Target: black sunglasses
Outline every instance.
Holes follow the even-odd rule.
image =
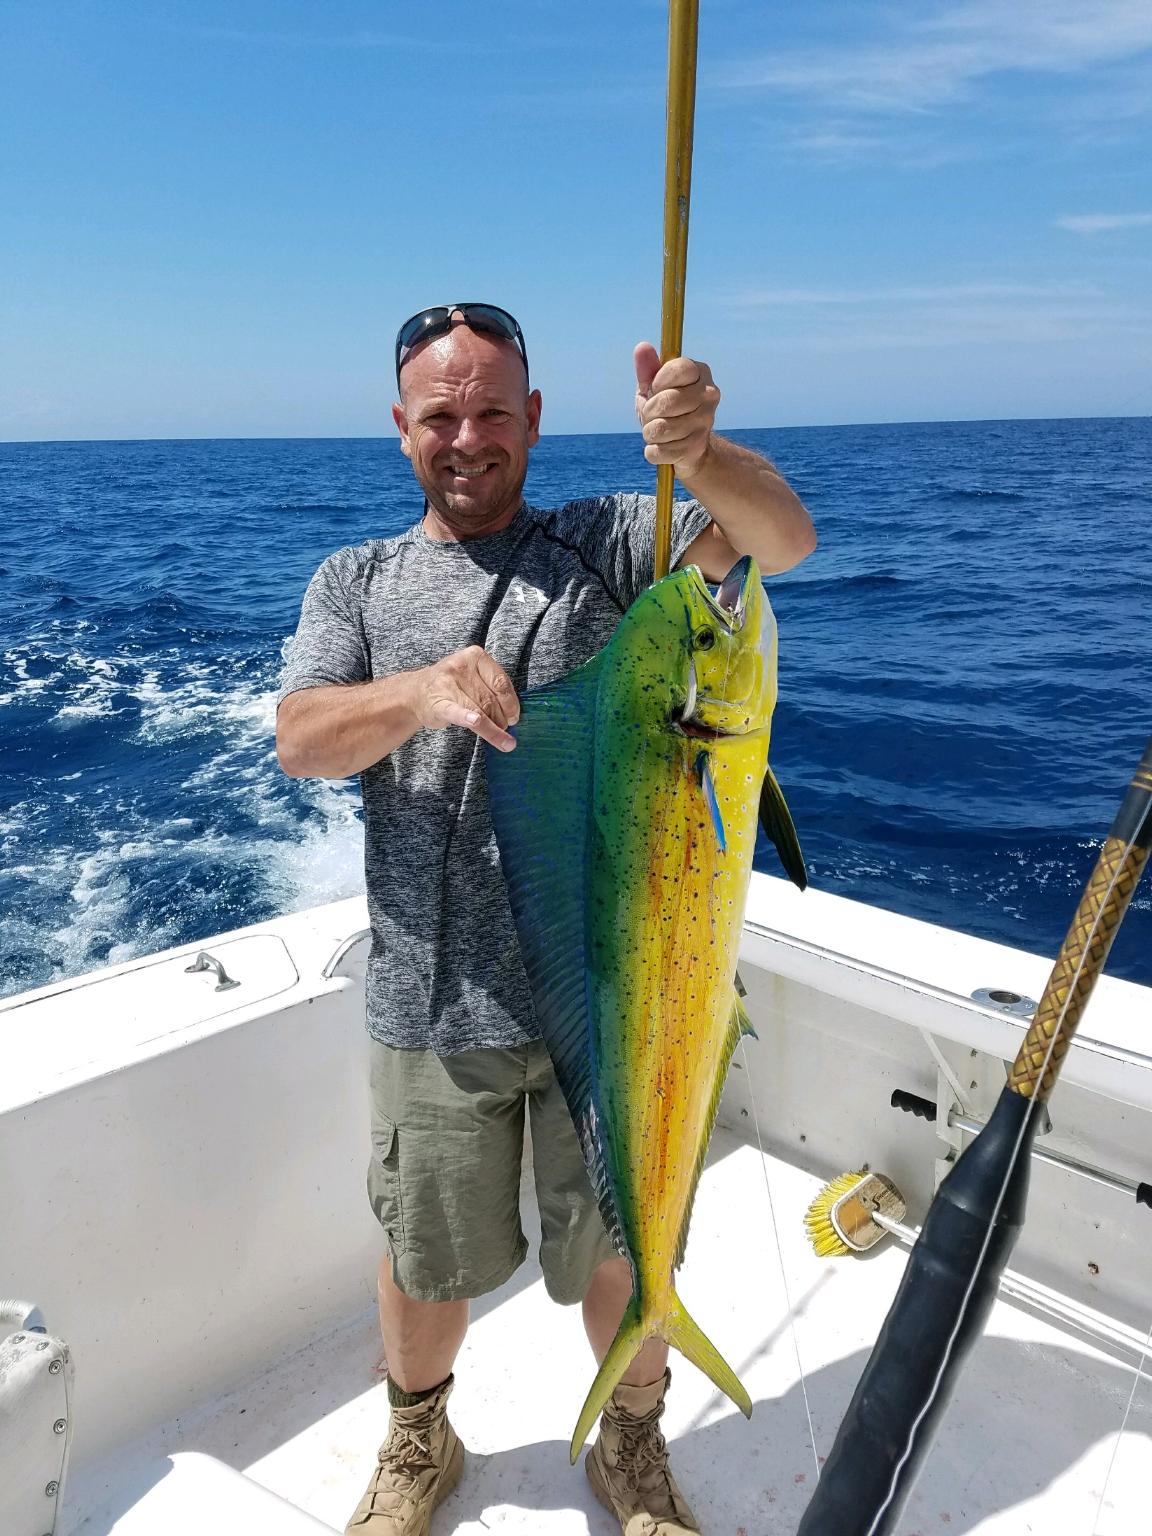
[[[450,305],[430,307],[414,315],[401,326],[397,334],[395,350],[396,379],[399,386],[401,368],[414,347],[425,340],[447,333],[452,328],[452,316],[460,312],[466,325],[473,331],[490,334],[516,343],[528,375],[528,364],[525,341],[519,324],[511,314],[496,306],[484,303],[458,303]]]

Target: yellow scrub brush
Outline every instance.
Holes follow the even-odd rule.
[[[889,1223],[900,1223],[906,1211],[906,1202],[894,1183],[883,1175],[871,1173],[866,1165],[861,1170],[844,1174],[825,1185],[810,1205],[805,1218],[805,1224],[815,1252],[821,1257],[838,1256],[867,1251],[889,1231]]]

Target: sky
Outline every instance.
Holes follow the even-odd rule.
[[[517,0],[400,4],[381,0],[0,0],[0,440],[249,436],[375,436],[391,434],[392,346],[397,324],[423,305],[481,298],[511,309],[524,326],[548,432],[629,431],[633,418],[632,344],[659,334],[667,14],[665,0]],[[1152,413],[1152,0],[818,0],[701,0],[699,78],[684,351],[709,362],[723,393],[719,424],[733,428],[895,421]]]

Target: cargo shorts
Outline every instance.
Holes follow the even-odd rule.
[[[439,1057],[430,1051],[396,1049],[369,1039],[373,1138],[367,1190],[375,1214],[388,1238],[394,1282],[406,1294],[418,1300],[443,1301],[477,1297],[502,1285],[526,1258],[528,1247],[519,1216],[526,1106],[530,1117],[534,1180],[541,1227],[540,1261],[548,1294],[563,1305],[582,1301],[597,1265],[617,1255],[603,1225],[569,1113],[544,1044],[538,1041],[515,1049],[480,1049]]]

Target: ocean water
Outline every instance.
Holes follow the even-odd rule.
[[[796,571],[768,582],[781,631],[781,692],[772,758],[794,813],[816,887],[1047,955],[1055,953],[1125,785],[1152,730],[1152,420],[1143,418],[751,431],[731,434],[772,456],[807,501],[820,530],[820,549]],[[421,512],[421,498],[395,442],[382,440],[0,444],[0,995],[356,892],[362,885],[358,794],[353,783],[291,782],[278,772],[272,745],[277,671],[308,577],[332,548],[403,528]],[[546,438],[535,451],[526,494],[537,504],[654,483],[634,435]],[[1109,971],[1152,985],[1152,877],[1120,932]]]

